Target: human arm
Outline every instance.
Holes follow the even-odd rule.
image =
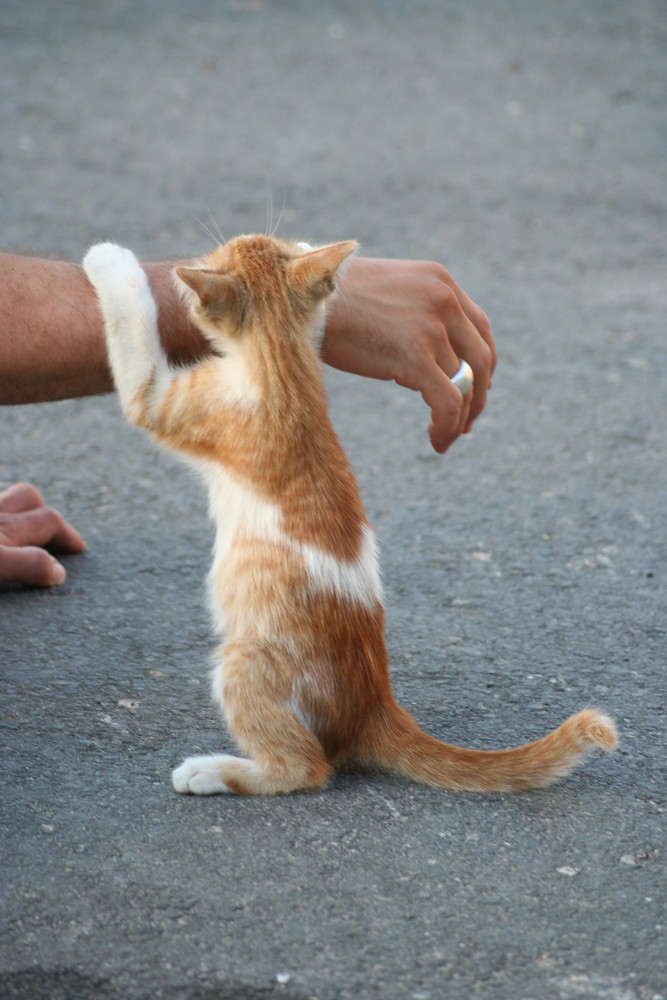
[[[354,257],[343,271],[337,292],[328,307],[322,357],[329,365],[364,376],[394,381],[421,393],[431,412],[430,439],[437,452],[444,452],[461,432],[468,431],[484,406],[497,356],[487,318],[441,266],[435,263]],[[108,366],[101,316],[93,290],[79,264],[0,253],[0,403],[32,403],[108,392],[114,388]],[[191,323],[170,278],[174,262],[144,264],[158,307],[160,335],[172,361],[192,361],[206,350],[205,341]],[[475,376],[473,391],[464,398],[449,380],[459,367],[459,357],[467,360]]]
[[[430,439],[436,451],[444,452],[460,433],[468,431],[484,406],[497,356],[486,316],[463,292],[444,268],[432,263],[353,257],[340,279],[339,288],[328,307],[322,356],[332,366],[368,377],[393,380],[420,393],[431,410]],[[80,265],[0,253],[0,404],[40,402],[107,392],[113,388],[97,299]],[[17,484],[0,495],[0,584],[11,580],[44,587],[64,581],[65,571],[44,546],[70,552],[81,551],[85,546],[82,537],[54,510],[46,506],[36,489],[28,484]],[[173,262],[144,264],[158,307],[160,334],[171,361],[192,361],[207,349],[204,340],[191,324],[171,279]],[[457,371],[460,357],[473,367],[474,387],[464,399],[448,378]]]

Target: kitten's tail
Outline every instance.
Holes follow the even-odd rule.
[[[479,751],[446,744],[423,732],[409,714],[393,702],[380,708],[365,731],[358,757],[365,763],[403,775],[421,783],[436,787],[467,791],[519,791],[546,786],[569,773],[587,753],[597,746],[607,751],[613,750],[618,742],[616,728],[612,719],[596,709],[587,709],[574,714],[553,731],[541,739],[513,749],[496,751]]]

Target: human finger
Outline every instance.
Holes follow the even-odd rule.
[[[48,587],[62,584],[66,578],[65,568],[52,556],[42,548],[29,546],[23,547],[15,547],[0,545],[0,584],[12,582],[34,587]]]
[[[442,321],[446,329],[446,337],[441,337],[437,345],[437,355],[439,363],[448,374],[452,351],[461,360],[467,361],[473,372],[473,387],[466,400],[467,408],[464,430],[469,431],[485,405],[493,371],[495,346],[491,347],[487,341],[487,336],[494,343],[489,330],[485,330],[485,337],[468,316],[460,300],[460,296],[469,303],[469,307],[478,312],[480,316],[485,316],[453,282],[454,287],[447,285],[440,291]]]
[[[400,372],[393,377],[398,384],[419,392],[431,413],[431,422],[429,426],[429,435],[433,448],[442,455],[464,429],[469,407],[469,396],[466,400],[451,380],[460,367],[460,361],[449,342],[446,327],[438,313],[432,322],[423,325],[421,337],[410,340],[411,350],[406,354]]]
[[[490,352],[490,374],[494,373],[497,363],[497,351],[488,316],[470,297],[458,284],[447,270],[443,268],[446,275],[446,282],[455,295],[464,314],[472,324],[487,346]]]
[[[455,290],[444,283],[438,291],[440,327],[434,331],[433,348],[438,365],[451,378],[458,370],[462,361],[469,363],[473,373],[473,384],[466,394],[463,403],[461,416],[462,420],[461,432],[470,430],[475,420],[484,407],[491,376],[492,356],[488,346],[474,325],[464,312]]]
[[[477,418],[485,407],[493,369],[493,361],[492,354],[488,346],[472,323],[462,314],[458,323],[452,323],[448,331],[451,345],[460,359],[466,361],[473,370],[473,384],[468,396],[470,406],[465,430],[469,431]]]
[[[474,382],[469,417],[464,431],[469,432],[475,421],[486,405],[488,391],[492,386],[492,378],[497,362],[497,352],[488,317],[485,313],[456,282],[446,268],[439,266],[439,272],[442,285],[441,298],[443,298],[443,319],[446,323],[450,342],[461,358],[466,360],[473,368]]]
[[[0,513],[0,535],[6,545],[18,547],[25,546],[50,546],[59,551],[75,553],[85,550],[85,542],[77,530],[72,526],[53,508],[43,506],[35,509],[13,514]]]
[[[4,491],[0,493],[0,512],[12,513],[16,513],[33,509],[43,506],[44,502],[40,493],[32,484],[25,482],[19,482],[14,484]]]
[[[470,403],[452,382],[450,377],[434,362],[426,376],[422,379],[421,394],[431,413],[431,420],[428,430],[432,447],[440,454],[444,454],[460,434],[465,426]]]

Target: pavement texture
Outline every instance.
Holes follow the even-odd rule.
[[[356,237],[366,254],[440,259],[490,316],[501,358],[488,407],[472,435],[441,458],[429,449],[423,402],[402,388],[328,373],[333,419],[351,459],[382,548],[393,681],[398,699],[433,733],[452,742],[491,748],[537,737],[582,706],[598,703],[618,719],[622,748],[542,793],[482,797],[431,791],[388,777],[342,775],[322,794],[267,800],[179,797],[170,788],[170,770],[184,755],[230,747],[209,698],[207,675],[211,638],[202,593],[211,540],[202,489],[187,469],[127,426],[112,396],[0,412],[0,486],[29,478],[83,532],[88,552],[67,560],[67,584],[51,593],[7,588],[0,595],[3,777],[0,997],[215,1000],[226,998],[460,998],[654,1000],[667,996],[664,703],[667,485],[667,5],[661,0],[371,2],[101,1],[3,0],[0,10],[2,247],[80,260],[90,243],[110,237],[148,258],[200,253],[211,247],[212,217],[227,237],[278,223],[280,233],[313,242]]]

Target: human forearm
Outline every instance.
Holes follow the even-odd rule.
[[[108,366],[105,340],[96,296],[80,265],[70,262],[45,260],[0,252],[0,404],[34,403],[111,392],[113,384]],[[204,348],[203,340],[190,324],[184,307],[172,284],[171,275],[172,263],[144,264],[158,304],[160,331],[168,353],[175,362],[194,359]]]
[[[106,352],[97,305],[82,269],[77,265],[60,261],[44,260],[2,253],[0,260],[0,401],[4,404],[37,402],[105,392],[111,389],[110,373],[106,364]]]
[[[421,393],[431,412],[430,439],[437,452],[444,452],[461,432],[469,431],[484,406],[496,359],[495,348],[487,318],[441,265],[426,261],[405,261],[353,257],[340,279],[339,290],[328,307],[322,358],[333,366],[363,376],[391,380]],[[79,264],[0,254],[0,404],[33,403],[109,392],[113,386],[108,364],[102,321],[94,291]],[[190,363],[206,352],[207,343],[192,325],[171,278],[175,262],[144,264],[157,303],[160,335],[171,362]],[[474,389],[463,398],[451,381],[461,358],[470,363],[474,373]]]

